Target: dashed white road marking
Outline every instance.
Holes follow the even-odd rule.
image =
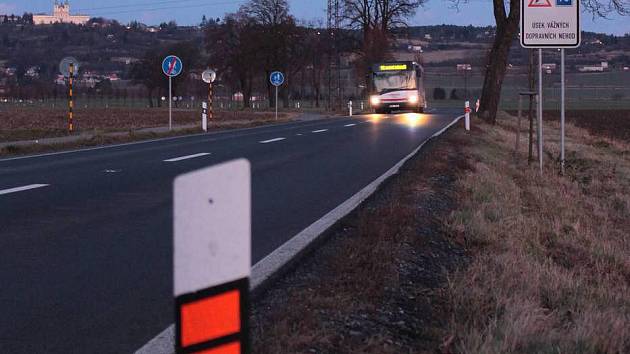
[[[353,124],[349,124],[343,126],[345,127],[352,127],[357,125],[354,123]]]
[[[210,153],[199,153],[197,154],[191,155],[174,158],[170,159],[164,160],[164,162],[177,162],[185,160],[197,158],[210,155]]]
[[[0,190],[0,195],[4,195],[14,193],[30,190],[49,186],[49,184],[33,184],[31,185],[30,185],[18,187],[8,189]]]
[[[322,130],[317,130],[311,132],[313,133],[322,133],[328,131],[328,129],[320,129]]]
[[[262,141],[261,141],[258,143],[265,144],[272,143],[282,141],[287,139],[285,138],[277,138],[268,140]]]
[[[104,173],[110,174],[119,173],[123,171],[121,170],[111,169],[107,169],[102,172]]]
[[[297,134],[295,135],[297,136],[303,136],[303,134],[299,133]]]

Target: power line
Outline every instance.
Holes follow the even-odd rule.
[[[79,8],[73,10],[78,11],[95,11],[102,10],[119,9],[139,7],[148,6],[162,5],[169,4],[178,4],[188,2],[208,1],[206,0],[162,0],[164,1],[159,1],[139,3],[134,4],[118,5],[105,6],[101,7]]]
[[[136,13],[140,11],[145,12],[153,12],[167,10],[174,10],[183,9],[200,8],[217,6],[226,5],[241,5],[246,1],[242,0],[243,1],[230,1],[222,2],[207,4],[191,5],[185,6],[172,6],[168,7],[148,8],[109,12],[109,11],[104,12],[96,11],[91,14],[100,16],[107,15],[113,15],[131,13]]]

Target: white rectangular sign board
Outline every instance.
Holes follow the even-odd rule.
[[[574,48],[579,46],[581,41],[580,12],[579,6],[580,0],[521,0],[521,45],[526,48]]]
[[[244,278],[249,278],[251,266],[251,188],[250,165],[247,160],[241,159],[180,176],[175,180],[174,189],[174,292],[176,297]]]

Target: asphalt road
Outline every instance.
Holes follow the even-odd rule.
[[[173,322],[172,289],[172,182],[177,175],[243,156],[251,161],[253,186],[253,262],[258,261],[381,175],[458,115],[456,111],[436,111],[425,115],[408,114],[329,119],[233,131],[22,159],[0,160],[0,353],[132,353]]]

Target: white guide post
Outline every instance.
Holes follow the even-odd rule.
[[[470,101],[466,101],[465,104],[465,125],[466,131],[470,131],[470,116],[471,110],[470,105]]]

